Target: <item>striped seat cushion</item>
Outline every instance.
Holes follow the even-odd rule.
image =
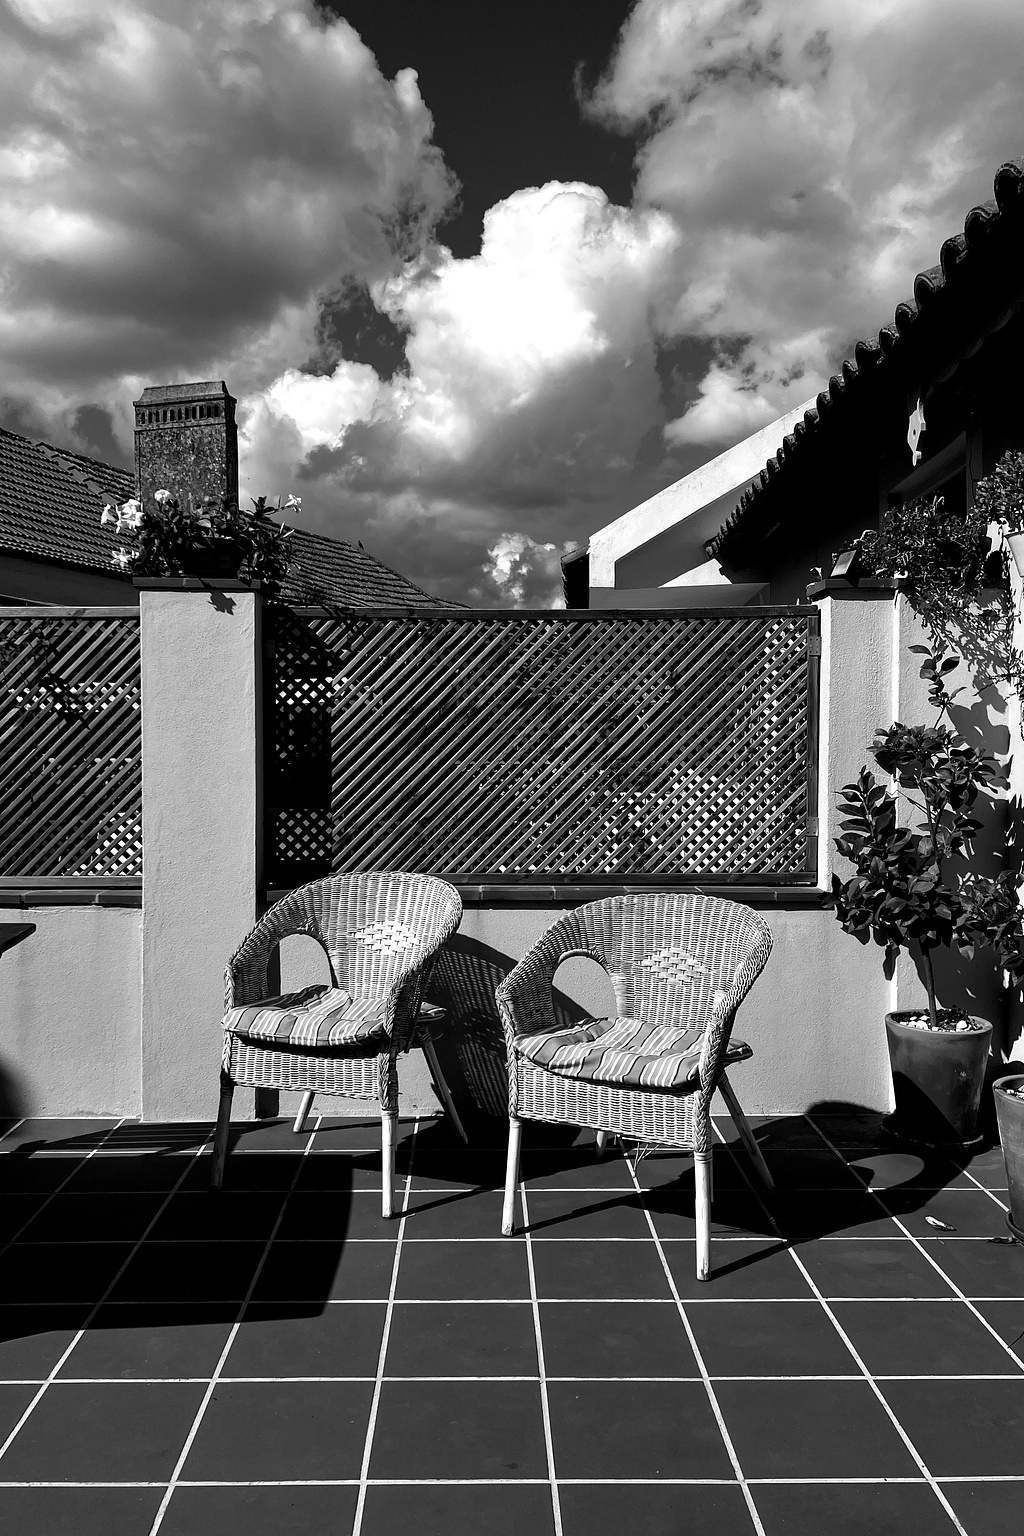
[[[586,1020],[576,1026],[523,1035],[515,1040],[515,1050],[523,1057],[553,1073],[621,1087],[669,1089],[679,1090],[697,1087],[704,1029],[649,1025],[636,1018],[618,1017]],[[743,1041],[731,1038],[725,1055],[724,1066],[749,1058],[754,1053]]]
[[[386,1040],[383,1005],[379,1000],[354,998],[343,990],[318,983],[294,993],[267,998],[228,1010],[223,1021],[225,1031],[252,1039],[260,1039],[311,1047],[345,1046]]]

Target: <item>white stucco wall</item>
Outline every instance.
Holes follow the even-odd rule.
[[[141,911],[122,907],[44,905],[0,910],[1,921],[34,924],[36,931],[0,957],[0,1076],[8,1111],[21,1115],[74,1116],[138,1116],[141,1106],[139,1027],[141,992]]]

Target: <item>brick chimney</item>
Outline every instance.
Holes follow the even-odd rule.
[[[238,488],[237,435],[234,412],[236,403],[222,380],[145,388],[141,398],[135,401],[135,470],[137,494],[147,508],[152,508],[154,491],[164,488],[179,496],[186,505],[190,497],[197,503],[206,495],[225,496],[237,502]]]

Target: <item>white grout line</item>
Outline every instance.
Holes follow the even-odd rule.
[[[922,1242],[907,1227],[901,1219],[889,1213],[896,1225],[954,1292],[959,1301],[966,1305],[973,1315],[1012,1360],[1017,1371],[1024,1372],[1024,1363],[1011,1348],[962,1290],[943,1269]],[[818,1130],[818,1134],[838,1157],[838,1152],[822,1131]],[[868,1192],[884,1210],[884,1204],[877,1192],[869,1188]],[[973,1239],[975,1241],[988,1241],[985,1239]],[[961,1239],[968,1242],[972,1239]]]
[[[760,1516],[743,1471],[702,1354],[688,1317],[649,1208],[645,1206],[644,1211],[654,1243],[680,1319],[682,1323],[726,1451],[743,1494],[757,1536],[766,1536]],[[643,1195],[634,1165],[628,1164],[638,1195]]]
[[[410,1141],[409,1165],[407,1170],[393,1263],[373,1390],[369,1412],[358,1484],[358,1494],[352,1529],[352,1536],[360,1536],[364,1514],[367,1490],[369,1483],[369,1468],[382,1389],[398,1279],[416,1148],[416,1136],[419,1122],[415,1121]]]
[[[188,1172],[202,1148],[198,1148],[193,1155],[182,1160],[184,1165],[176,1185],[169,1192],[140,1238],[131,1247],[124,1261],[111,1279],[98,1300],[91,1306],[80,1329],[76,1331],[71,1341],[57,1360],[16,1423],[0,1446],[0,1462],[3,1457],[41,1400],[43,1396],[85,1333],[144,1241],[146,1233],[150,1230]],[[76,1303],[64,1301],[49,1304],[66,1308]],[[110,1128],[107,1139],[124,1122],[119,1121],[117,1126]],[[95,1155],[97,1148],[93,1150],[84,1161]],[[76,1163],[76,1168],[82,1163]]]
[[[526,1241],[526,1252],[538,1364],[540,1402],[553,1516],[554,1536],[563,1536],[559,1489],[556,1472],[546,1371],[533,1251],[533,1243],[530,1231],[530,1221],[525,1184],[520,1180],[519,1192],[522,1211],[523,1229]]]
[[[1004,1213],[1009,1214],[1009,1206],[999,1199],[996,1192],[983,1184],[971,1173],[969,1169],[965,1168],[961,1172],[965,1174],[975,1186],[979,1190],[988,1196],[993,1202],[997,1204]]]
[[[815,1486],[873,1486],[894,1484],[926,1487],[931,1486],[926,1478],[906,1476],[802,1477],[755,1477],[746,1479],[751,1485],[792,1487]],[[520,1478],[447,1478],[368,1478],[369,1487],[487,1487],[548,1486],[548,1478],[524,1477]],[[602,1487],[607,1486],[645,1487],[671,1486],[686,1487],[737,1487],[735,1478],[686,1478],[685,1477],[590,1478],[568,1477],[559,1479],[560,1486]],[[177,1486],[191,1488],[260,1488],[359,1487],[359,1479],[309,1479],[302,1480],[200,1480],[180,1479]],[[163,1488],[162,1481],[133,1481],[38,1480],[4,1482],[1,1489],[112,1489]],[[958,1474],[937,1476],[936,1481],[943,1484],[1024,1484],[1024,1474]]]
[[[954,1526],[961,1536],[969,1536],[911,1438],[877,1384],[850,1338],[794,1248],[790,1245],[788,1252],[817,1298],[823,1310],[857,1365],[863,1377]],[[776,1231],[783,1236],[762,1194],[748,1177],[746,1169],[736,1158],[731,1144],[725,1143],[730,1155],[742,1173]],[[725,1138],[716,1126],[716,1131],[724,1144]],[[832,1151],[839,1155],[834,1147],[826,1141]],[[825,1140],[824,1134],[813,1128]]]
[[[155,1536],[160,1527],[207,1408],[215,1390],[225,1363],[238,1332],[245,1309],[256,1286],[288,1204],[288,1198],[295,1186],[319,1122],[319,1116],[307,1136],[306,1146],[302,1154],[296,1158],[295,1171],[271,1232],[265,1242],[263,1252],[251,1278],[244,1297],[238,1306],[236,1319],[230,1330],[178,1458],[172,1472],[148,1535]]]

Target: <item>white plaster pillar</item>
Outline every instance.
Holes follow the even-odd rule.
[[[169,578],[140,583],[144,834],[141,1051],[141,1106],[145,1121],[213,1119],[217,1108],[224,964],[255,921],[261,847],[261,595],[242,583]],[[252,1115],[251,1094],[236,1094],[235,1116]]]

